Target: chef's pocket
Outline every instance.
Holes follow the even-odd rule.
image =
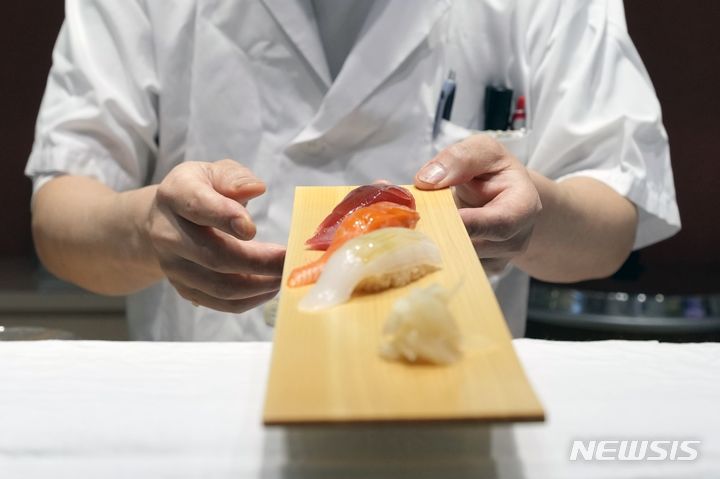
[[[528,134],[527,130],[489,131],[474,130],[465,128],[446,120],[442,120],[437,138],[433,142],[433,151],[435,155],[443,149],[455,143],[459,142],[472,135],[480,133],[491,136],[501,143],[523,164],[527,164],[528,156]]]

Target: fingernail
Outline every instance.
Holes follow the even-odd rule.
[[[256,178],[250,177],[242,177],[233,181],[233,186],[236,188],[258,185],[265,185],[262,181]]]
[[[254,236],[254,225],[241,216],[231,220],[231,226],[233,230],[237,233],[240,239],[244,239],[249,240]]]
[[[432,162],[422,168],[418,175],[418,179],[425,183],[432,184],[436,184],[443,180],[447,176],[447,171],[444,166],[436,162]]]

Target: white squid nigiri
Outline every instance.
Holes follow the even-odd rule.
[[[349,299],[354,291],[367,292],[381,291],[393,287],[401,287],[424,276],[429,273],[441,268],[442,264],[440,252],[435,243],[423,233],[406,228],[389,227],[359,236],[349,241],[335,252],[327,262],[321,275],[316,284],[300,302],[299,309],[306,311],[317,311],[343,303]]]

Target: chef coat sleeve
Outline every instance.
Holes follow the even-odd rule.
[[[63,174],[90,176],[118,191],[142,187],[151,171],[157,149],[157,119],[158,89],[155,71],[151,27],[144,8],[135,0],[66,0],[66,17],[53,52],[53,61],[36,125],[34,145],[25,172],[34,180],[34,192],[51,177]]]
[[[535,44],[529,57],[531,80],[529,95],[530,109],[530,126],[528,167],[558,181],[577,176],[590,177],[601,181],[634,203],[638,207],[639,221],[634,248],[640,248],[673,235],[681,228],[675,194],[667,136],[662,123],[660,106],[649,77],[627,32],[621,1],[610,1],[563,3],[550,32],[542,42],[538,42],[540,27],[528,30]]]

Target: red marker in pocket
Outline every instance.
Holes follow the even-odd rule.
[[[511,120],[511,126],[513,130],[519,130],[526,127],[525,96],[519,96],[517,100],[516,107]]]

